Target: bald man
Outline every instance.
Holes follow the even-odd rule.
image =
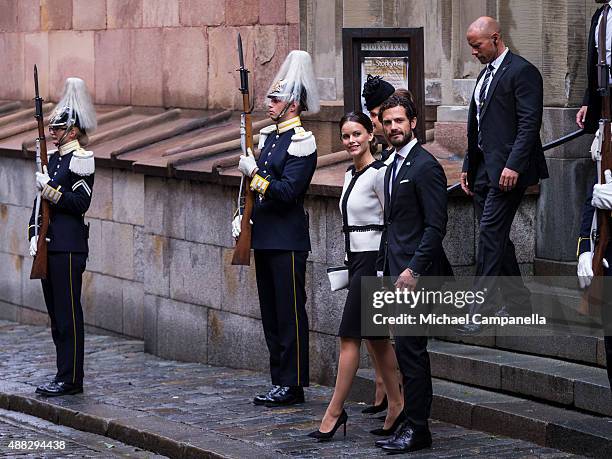
[[[462,188],[467,195],[473,196],[476,215],[480,222],[480,232],[477,257],[476,288],[489,291],[486,303],[473,312],[491,314],[526,313],[530,311],[529,292],[524,286],[515,253],[515,247],[509,236],[512,223],[527,187],[549,176],[539,135],[543,109],[543,84],[541,75],[537,68],[523,58],[511,52],[504,42],[499,23],[491,17],[480,17],[467,30],[467,40],[473,54],[485,67],[479,74],[469,109],[467,130],[468,148],[464,161],[461,177]],[[481,331],[479,326],[471,324],[461,330],[465,334],[475,334]],[[504,276],[504,297],[497,295],[502,284],[498,281],[497,276]]]

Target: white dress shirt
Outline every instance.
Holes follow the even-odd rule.
[[[503,61],[509,50],[507,46],[504,51],[492,62],[486,65],[492,64],[494,68],[488,81],[488,85],[486,89],[485,96],[485,100],[491,85],[491,83],[497,71],[501,65]],[[474,95],[476,106],[480,105],[480,92],[484,79],[486,72],[485,72],[478,82],[475,88]],[[477,114],[478,123],[480,121],[480,117],[478,113]]]
[[[396,165],[395,176],[390,177],[389,184],[389,195],[391,195],[394,181],[396,176],[413,147],[417,144],[418,141],[416,137],[412,137],[414,138],[407,144],[398,151],[395,151],[388,159],[387,163],[389,168],[393,171],[393,163],[395,160],[397,154],[402,158],[397,160],[400,162]]]
[[[606,57],[608,65],[611,65],[612,61],[612,51],[610,45],[612,41],[612,9],[608,13],[607,19],[606,32]],[[595,30],[595,44],[597,56],[599,51],[599,32],[601,17],[601,12],[597,20],[597,24]],[[612,0],[607,3],[612,8]],[[612,82],[612,76],[609,81]]]

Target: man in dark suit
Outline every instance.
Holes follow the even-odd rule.
[[[416,105],[408,98],[393,95],[382,104],[379,115],[387,138],[395,150],[385,177],[385,224],[379,254],[379,268],[386,275],[397,279],[394,286],[398,289],[415,289],[421,276],[435,276],[447,273],[449,266],[442,247],[442,242],[446,232],[447,216],[447,181],[442,167],[432,155],[419,145],[412,131],[417,123]],[[428,424],[432,400],[432,383],[426,336],[396,336],[396,354],[403,377],[405,422],[391,439],[377,441],[376,445],[390,452],[408,452],[430,447],[432,442]]]
[[[605,17],[606,26],[602,37],[607,45],[605,50],[607,65],[611,65],[610,46],[612,38],[612,15],[608,1],[597,1],[597,3],[607,3],[596,11],[591,20],[588,42],[587,69],[587,79],[588,83],[583,100],[583,105],[576,115],[576,122],[580,128],[584,129],[589,133],[595,133],[598,129],[599,121],[602,117],[602,96],[597,92],[601,84],[608,85],[612,79],[611,75],[602,76],[604,81],[600,82],[597,67],[599,56],[599,34]],[[580,233],[577,250],[578,263],[577,270],[581,287],[586,288],[590,285],[593,274],[593,268],[592,264],[594,244],[591,238],[594,216],[596,207],[603,210],[612,210],[612,183],[594,185],[588,192],[583,209]],[[604,341],[606,355],[608,379],[612,390],[612,314],[612,304],[604,304],[602,308],[602,320],[605,332]],[[612,276],[612,269],[608,265],[612,258],[612,244],[608,241],[607,249],[604,256],[607,261],[608,266],[604,265],[604,276]],[[593,160],[599,155],[599,146],[597,140],[592,147]],[[594,169],[593,176],[597,175]],[[595,176],[593,182],[597,181]]]
[[[498,22],[491,17],[480,17],[467,30],[467,39],[473,55],[486,66],[479,75],[469,109],[467,130],[468,148],[464,161],[461,182],[464,192],[473,197],[476,214],[480,222],[480,232],[477,258],[476,289],[490,292],[483,309],[505,315],[504,305],[494,305],[494,295],[501,286],[494,281],[497,276],[504,276],[504,300],[511,303],[515,312],[528,312],[530,308],[529,293],[522,281],[513,242],[509,238],[511,226],[527,186],[537,184],[539,179],[549,177],[539,134],[542,120],[543,104],[543,84],[541,75],[537,68],[521,57],[513,53],[505,46]],[[481,327],[470,324],[461,331],[468,333],[478,333]]]

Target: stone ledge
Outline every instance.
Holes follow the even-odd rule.
[[[127,409],[105,404],[79,405],[70,408],[52,403],[44,399],[30,395],[32,387],[26,384],[0,382],[0,408],[20,412],[41,418],[53,423],[112,438],[127,444],[171,457],[218,459],[250,457],[274,458],[267,450],[229,438],[224,438],[221,442],[217,436],[185,424],[164,419],[139,411]]]

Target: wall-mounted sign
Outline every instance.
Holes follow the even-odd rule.
[[[377,75],[382,77],[396,88],[405,88],[410,90],[415,98],[418,113],[423,121],[417,124],[416,133],[421,142],[425,142],[424,105],[423,28],[384,28],[366,29],[344,28],[343,32],[344,92],[344,105],[346,111],[360,110],[367,113],[361,94],[368,74]]]

